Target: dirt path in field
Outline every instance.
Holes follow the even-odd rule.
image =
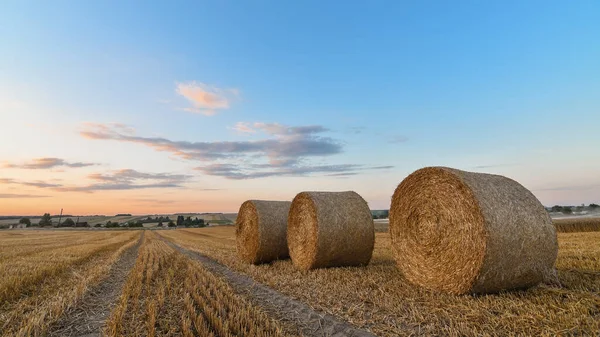
[[[263,284],[255,281],[248,276],[234,271],[212,259],[199,253],[181,247],[175,244],[161,236],[162,239],[175,249],[193,259],[200,261],[208,270],[225,279],[237,293],[241,294],[248,298],[256,305],[260,307],[273,317],[281,321],[287,326],[293,327],[296,331],[291,332],[308,337],[319,337],[328,336],[341,337],[345,336],[360,337],[375,337],[372,333],[354,327],[348,323],[328,314],[318,312],[307,305],[282,294]]]
[[[117,301],[130,271],[135,264],[140,246],[144,237],[144,231],[136,244],[123,252],[119,258],[113,265],[107,277],[97,285],[89,289],[80,301],[63,314],[60,320],[51,326],[48,333],[49,336],[83,336],[88,337],[97,336],[101,336],[103,325]]]

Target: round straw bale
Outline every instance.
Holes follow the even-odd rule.
[[[292,261],[297,268],[304,270],[326,267],[367,265],[371,258],[374,246],[374,226],[370,210],[365,200],[357,192],[349,191],[347,192],[303,192],[298,194],[292,202],[288,219],[288,244]]]
[[[555,281],[556,276],[554,266],[558,251],[556,231],[546,210],[531,192],[515,181],[503,176],[469,172],[443,167],[428,167],[416,171],[403,180],[394,192],[390,213],[390,231],[394,256],[398,267],[410,282],[434,290],[457,294],[472,293],[491,293],[503,290],[529,287],[544,281]]]
[[[255,264],[270,262],[277,259],[283,259],[289,257],[286,234],[287,230],[287,218],[291,202],[287,201],[274,201],[248,200],[241,205],[236,221],[236,242],[238,254],[244,262]]]

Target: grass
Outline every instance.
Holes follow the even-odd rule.
[[[553,220],[553,224],[554,223],[558,232],[585,232],[600,231],[600,218],[570,218],[568,219],[557,219]]]
[[[0,331],[4,335],[43,335],[48,326],[59,318],[67,307],[75,303],[85,292],[88,287],[100,281],[123,251],[134,244],[140,232],[110,232],[94,233],[78,231],[63,232],[33,231],[13,231],[0,233],[0,276]]]
[[[560,233],[557,266],[562,287],[537,286],[528,290],[481,296],[457,296],[433,293],[423,290],[408,283],[396,268],[390,249],[390,238],[388,233],[377,233],[374,255],[371,264],[365,268],[334,268],[303,272],[297,271],[288,260],[275,262],[269,265],[251,266],[238,261],[235,251],[235,230],[232,225],[212,228],[188,229],[161,232],[162,235],[183,246],[212,257],[230,267],[316,308],[337,316],[382,336],[408,335],[412,334],[469,336],[484,335],[545,335],[568,334],[592,335],[600,331],[600,238],[600,232],[584,233]]]
[[[284,335],[277,322],[271,320],[259,309],[253,306],[241,296],[235,294],[229,285],[209,272],[199,263],[190,259],[172,248],[158,238],[155,233],[147,231],[135,266],[129,276],[119,301],[107,323],[105,334],[109,336],[135,335],[142,336],[172,335],[195,336],[276,336]]]

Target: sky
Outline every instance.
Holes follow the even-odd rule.
[[[394,188],[410,173],[427,165],[506,175],[531,190],[544,205],[600,203],[600,1],[525,1],[186,1],[165,2],[119,1],[8,1],[0,2],[0,208],[0,215],[58,213],[62,207],[67,214],[155,214],[181,212],[235,212],[246,199],[291,200],[298,192],[310,190],[357,191],[373,209],[388,209]]]

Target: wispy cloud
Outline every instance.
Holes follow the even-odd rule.
[[[360,134],[364,132],[367,128],[363,126],[354,126],[356,127],[351,127],[347,128],[346,132],[348,133],[355,134]]]
[[[0,199],[7,199],[26,198],[46,198],[51,196],[41,195],[21,194],[0,194]]]
[[[295,164],[273,165],[255,165],[243,167],[238,165],[230,164],[213,164],[201,167],[195,169],[207,175],[223,177],[228,179],[237,180],[255,179],[259,178],[283,176],[305,176],[317,173],[323,173],[329,176],[345,176],[356,175],[362,172],[372,170],[380,170],[392,168],[392,166],[369,167],[361,165],[346,164],[336,165],[299,165]]]
[[[396,135],[388,138],[388,143],[394,144],[403,143],[408,141],[408,137],[401,135]]]
[[[238,122],[232,129],[238,132],[243,133],[256,133],[256,129],[255,131],[248,123],[242,122]]]
[[[145,173],[130,169],[125,169],[104,173],[95,173],[88,175],[88,178],[97,182],[81,186],[72,186],[61,184],[48,183],[41,181],[23,181],[7,178],[0,178],[0,184],[9,184],[48,189],[61,192],[87,192],[117,190],[129,190],[159,188],[182,188],[184,183],[190,180],[193,176],[189,175],[161,173]]]
[[[202,83],[191,81],[193,82],[177,83],[176,90],[177,94],[187,99],[192,105],[192,107],[185,107],[180,109],[189,112],[203,114],[209,116],[216,114],[218,110],[228,109],[232,101],[239,95],[239,91],[236,89],[222,89]]]
[[[54,188],[63,186],[61,184],[57,184],[49,183],[42,181],[23,181],[7,178],[0,178],[0,184],[9,184],[27,186],[31,187],[46,188]]]
[[[2,166],[5,168],[35,169],[49,169],[59,167],[79,168],[84,167],[94,166],[99,164],[95,163],[77,162],[68,162],[63,159],[59,158],[52,158],[48,157],[46,158],[36,158],[24,163],[19,164],[13,163],[6,163]]]
[[[256,123],[255,127],[264,131],[268,134],[276,136],[270,139],[251,141],[227,141],[205,142],[174,141],[159,137],[146,137],[124,134],[117,128],[113,128],[109,125],[99,124],[82,131],[81,135],[87,139],[112,140],[141,144],[159,151],[169,152],[184,159],[209,161],[251,155],[265,156],[274,160],[292,158],[333,155],[343,152],[341,143],[331,138],[317,135],[328,130],[321,126],[312,126],[290,127],[277,124]]]
[[[168,152],[183,159],[209,162],[210,164],[198,167],[198,171],[208,175],[224,177],[230,179],[252,179],[277,176],[303,176],[317,173],[326,174],[336,173],[363,172],[367,170],[387,169],[392,167],[368,167],[361,165],[350,164],[332,165],[315,165],[308,163],[310,158],[332,156],[343,152],[343,146],[341,142],[322,135],[330,130],[320,125],[294,126],[288,126],[276,123],[239,123],[235,126],[248,132],[258,132],[268,135],[267,139],[243,141],[226,141],[204,142],[175,141],[159,137],[146,137],[124,134],[119,129],[101,124],[96,127],[89,127],[80,134],[84,137],[90,139],[111,140],[141,144],[159,151]]]

